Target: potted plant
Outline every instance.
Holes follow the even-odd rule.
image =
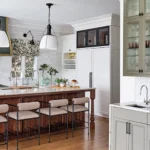
[[[55,82],[56,82],[59,87],[60,85],[60,84],[62,81],[62,79],[60,78],[56,78]]]
[[[68,81],[69,80],[64,78],[63,81],[65,88],[66,86],[66,85]]]
[[[48,69],[49,66],[46,64],[44,64],[40,66],[39,70],[42,71],[42,78],[44,76],[44,72]]]

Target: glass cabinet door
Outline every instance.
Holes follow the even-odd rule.
[[[125,31],[126,45],[125,44],[126,54],[125,56],[127,57],[125,58],[126,60],[126,70],[128,73],[131,72],[139,72],[140,64],[139,56],[140,54],[140,50],[139,52],[140,46],[140,22],[136,21],[138,22],[135,22],[127,23],[126,28],[127,31]]]
[[[88,32],[88,40],[87,45],[90,46],[96,46],[97,44],[97,29],[94,29],[86,31]]]
[[[78,48],[86,47],[86,43],[87,39],[86,41],[87,34],[86,36],[86,31],[81,31],[77,33],[77,48]]]
[[[150,13],[150,0],[145,0],[145,12],[146,14]]]
[[[140,0],[127,0],[127,7],[126,5],[127,9],[126,12],[127,10],[127,17],[139,16],[140,10]],[[146,0],[148,1],[150,0]]]
[[[144,27],[146,28],[144,28],[145,30],[144,34],[145,36],[144,50],[145,48],[144,53],[144,72],[150,72],[150,20],[146,20],[145,23]]]
[[[103,28],[99,28],[98,31],[98,44],[101,46],[109,45],[109,27],[101,27]]]

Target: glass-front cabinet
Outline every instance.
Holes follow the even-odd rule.
[[[125,5],[124,10],[126,15],[124,15],[124,43],[123,41],[124,49],[124,58],[123,56],[124,62],[124,76],[150,76],[150,0],[123,0],[125,1],[124,5]]]
[[[92,29],[88,29],[83,31],[78,31],[77,34],[77,48],[93,47],[100,46],[109,46],[110,40],[109,41],[110,35],[110,28],[109,26],[106,26],[97,28]]]
[[[125,34],[125,41],[124,45],[125,43],[125,48],[126,50],[124,54],[124,58],[125,72],[132,74],[133,73],[139,73],[140,67],[140,62],[141,50],[140,52],[141,47],[140,36],[141,32],[140,34],[141,22],[138,20],[134,20],[136,21],[127,22],[126,25],[126,30],[127,32]]]
[[[126,8],[127,6],[126,13],[127,17],[130,17],[139,16],[141,7],[140,6],[141,2],[140,4],[140,0],[127,0],[126,3]]]
[[[129,17],[127,18],[132,17],[145,16],[150,15],[150,0],[124,0],[125,2],[125,17]]]

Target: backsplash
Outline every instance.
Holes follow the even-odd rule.
[[[60,47],[57,51],[50,51],[44,50],[38,51],[37,48],[39,47],[36,47],[35,50],[27,49],[27,53],[25,50],[24,56],[30,54],[36,56],[34,55],[38,55],[37,57],[37,61],[36,68],[33,69],[39,68],[40,65],[45,63],[55,68],[59,71],[59,74],[56,76],[61,76],[62,62],[62,53],[60,49],[59,51]],[[11,84],[8,78],[9,76],[10,78],[10,72],[12,69],[12,56],[0,56],[0,84],[6,85],[10,85]],[[17,45],[15,52],[16,55],[19,55],[19,53],[23,55],[23,54],[22,50],[20,53],[20,47],[19,49]],[[18,41],[22,42],[21,41],[23,40],[16,40],[12,43],[16,43]]]
[[[135,80],[135,101],[139,102],[143,102],[145,97],[146,97],[146,90],[147,89],[143,88],[141,96],[140,93],[140,89],[142,85],[146,85],[148,87],[149,93],[149,100],[150,98],[150,78],[146,77],[148,78],[144,77],[136,77]]]

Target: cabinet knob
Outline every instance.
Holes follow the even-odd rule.
[[[68,50],[71,51],[71,49]]]
[[[139,13],[139,16],[141,16],[141,13]]]
[[[143,73],[143,70],[141,70],[141,73]]]

